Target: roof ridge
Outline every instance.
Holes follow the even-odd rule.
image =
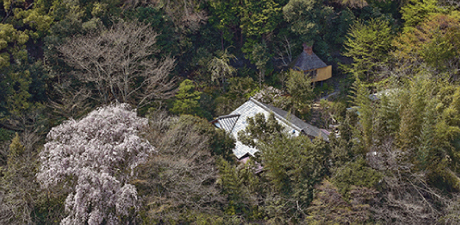
[[[255,99],[251,97],[250,96],[250,100],[261,107],[270,112],[273,112],[276,117],[281,120],[285,123],[292,126],[292,127],[297,128],[295,129],[299,132],[302,132],[303,129],[299,127],[291,121],[283,117],[271,109],[265,104],[261,102],[260,102]],[[293,115],[286,111],[282,109],[278,108],[279,109],[286,112],[286,113],[291,115],[295,117],[295,115]],[[272,106],[276,108],[278,107]]]

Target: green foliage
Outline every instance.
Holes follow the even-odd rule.
[[[133,13],[134,18],[144,23],[149,24],[156,30],[154,31],[160,32],[156,39],[157,41],[156,45],[161,49],[161,52],[173,54],[177,54],[180,50],[178,44],[180,37],[176,36],[174,30],[174,26],[167,16],[164,11],[160,10],[159,8],[149,7],[137,7]]]
[[[404,0],[397,1],[387,0],[380,1],[382,0],[366,0],[370,7],[374,8],[378,8],[381,13],[384,14],[388,15],[395,19],[399,19],[401,18],[400,9],[402,5],[403,7],[404,2],[408,2]]]
[[[296,168],[296,165],[304,165],[299,163],[299,161],[306,160],[305,156],[307,146],[301,146],[304,145],[308,145],[309,141],[307,138],[295,138],[291,139],[286,137],[287,138],[277,138],[271,143],[263,148],[262,151],[264,162],[264,167],[267,168],[267,175],[273,184],[279,192],[289,193],[293,188],[292,186],[299,182],[302,175],[307,175],[302,173],[304,171],[298,170],[303,168]],[[287,150],[290,152],[286,156]]]
[[[23,31],[19,31],[12,26],[14,25],[9,24],[5,24],[1,23],[0,26],[0,51],[3,51],[0,55],[0,69],[9,67],[11,59],[15,56],[20,56],[27,52],[24,45],[29,40],[29,36]],[[17,60],[24,58],[22,57],[18,57]]]
[[[265,190],[262,189],[261,179],[255,173],[256,169],[259,165],[252,160],[248,160],[244,165],[235,166],[224,160],[219,160],[219,168],[220,178],[218,182],[221,186],[223,194],[227,195],[228,203],[224,209],[226,214],[232,216],[239,215],[243,215],[250,220],[256,220],[261,219],[263,215],[260,211],[260,196]]]
[[[332,8],[324,5],[322,1],[318,0],[290,0],[288,4],[283,7],[283,11],[284,17],[289,24],[291,31],[297,34],[300,38],[302,42],[309,42],[313,41],[318,40],[318,35],[322,34],[322,33],[325,28],[321,26],[333,13]]]
[[[378,144],[384,144],[385,139],[390,136],[395,136],[399,130],[400,120],[401,119],[399,114],[398,107],[399,104],[395,96],[397,89],[390,89],[389,95],[385,94],[380,96],[380,102],[376,111],[376,116],[374,128],[374,136]]]
[[[234,33],[230,30],[238,28],[240,22],[239,11],[239,5],[237,0],[230,1],[228,0],[217,0],[213,1],[210,1],[212,15],[209,21],[214,24],[214,26],[220,30],[222,38],[228,41],[232,40]]]
[[[441,12],[443,11],[443,9],[437,6],[438,1],[436,0],[409,0],[409,3],[405,5],[405,6],[401,8],[402,18],[405,22],[405,30],[408,30],[412,28],[417,26],[420,22],[424,21],[427,16],[434,13]]]
[[[438,185],[439,188],[450,190],[457,190],[460,184],[459,179],[453,172],[458,170],[458,150],[454,143],[460,133],[458,125],[457,110],[458,87],[449,83],[443,79],[436,79],[426,74],[420,74],[412,80],[404,80],[404,85],[400,85],[398,89],[390,89],[372,104],[366,86],[361,83],[357,88],[357,92],[354,103],[359,106],[358,110],[359,125],[353,134],[355,138],[361,137],[360,141],[354,144],[352,149],[358,149],[359,145],[363,145],[364,151],[353,151],[362,155],[371,149],[396,155],[401,158],[399,163],[409,163],[414,172],[420,171],[426,173],[426,182]],[[338,142],[334,140],[337,158],[346,158],[346,151],[341,147],[347,145],[345,140]]]
[[[4,80],[2,82],[6,89],[7,94],[6,99],[6,107],[11,114],[18,115],[22,112],[27,112],[31,106],[28,100],[29,100],[31,96],[29,92],[29,87],[31,83],[30,75],[29,71],[25,70],[27,71],[14,73],[14,72],[8,74],[9,76]]]
[[[362,153],[362,151],[354,145],[354,138],[353,134],[354,130],[357,125],[358,119],[356,112],[347,112],[344,121],[339,124],[338,131],[339,136],[331,135],[329,137],[330,141],[331,155],[332,162],[334,163],[334,167],[339,167],[351,161],[355,155],[358,155]],[[358,151],[355,150],[358,149]]]
[[[228,92],[216,98],[215,102],[216,104],[216,109],[215,111],[216,115],[225,115],[231,112],[246,101],[260,90],[256,82],[250,77],[246,77],[242,78],[239,77],[229,78],[229,88]]]
[[[211,141],[211,147],[213,154],[220,156],[222,156],[225,160],[230,161],[230,162],[234,160],[233,150],[235,146],[235,141],[233,137],[228,133],[223,130],[219,129],[214,131],[215,133],[212,138]]]
[[[263,114],[258,114],[253,118],[248,118],[248,125],[245,130],[238,134],[238,139],[244,143],[258,148],[260,153],[256,161],[261,162],[264,169],[263,178],[269,182],[264,185],[268,185],[273,188],[273,192],[268,192],[267,201],[264,206],[265,211],[271,217],[270,221],[277,222],[283,221],[288,218],[292,221],[296,221],[304,215],[304,208],[309,204],[313,197],[313,193],[314,185],[320,181],[328,172],[327,160],[330,156],[330,148],[326,143],[318,139],[313,142],[306,136],[302,135],[293,137],[283,132],[283,128],[276,120],[273,113],[266,119]],[[280,211],[289,214],[289,216],[279,216]],[[285,199],[283,202],[279,199]]]
[[[409,82],[407,90],[400,93],[400,102],[401,106],[400,113],[400,121],[398,137],[398,142],[400,147],[405,150],[408,150],[419,145],[421,141],[428,141],[416,138],[420,135],[423,126],[423,122],[426,118],[428,123],[433,122],[433,115],[429,115],[433,109],[427,109],[429,100],[433,97],[435,85],[432,81],[419,77],[413,82]],[[424,126],[432,126],[432,124],[427,124]],[[429,104],[429,105],[433,107],[433,102]],[[430,128],[426,127],[424,128],[428,129]]]
[[[0,143],[11,140],[11,139],[13,136],[13,132],[9,130],[2,128],[0,128]]]
[[[241,191],[243,180],[240,174],[240,170],[230,164],[226,160],[221,160],[220,163],[219,169],[221,176],[219,182],[222,187],[223,194],[227,195],[230,200],[228,208],[226,210],[228,215],[233,215],[237,213],[237,210],[241,210],[242,205],[237,204],[242,201],[241,199],[243,193]]]
[[[368,149],[372,146],[374,137],[373,132],[374,134],[374,129],[373,125],[374,115],[375,112],[372,106],[372,102],[369,96],[369,91],[366,85],[364,85],[358,78],[355,82],[355,90],[354,103],[358,108],[358,113],[359,121],[361,126],[355,135],[360,138],[366,151]]]
[[[459,33],[459,28],[460,16],[456,13],[448,14],[432,14],[428,16],[416,26],[408,28],[393,42],[395,49],[393,55],[397,60],[402,61],[400,65],[412,69],[418,70],[418,65],[424,62],[429,66],[442,72],[447,71],[453,75],[458,73],[454,68],[458,61],[458,55],[460,55],[458,48],[460,44]]]
[[[400,218],[412,218],[409,211],[398,212],[409,204],[415,212],[432,223],[426,211],[438,218],[448,211],[445,221],[455,223],[458,207],[446,208],[450,200],[434,201],[460,189],[460,90],[457,85],[460,42],[458,3],[446,0],[329,0],[186,0],[134,1],[86,0],[82,1],[2,0],[0,6],[0,132],[2,170],[0,174],[1,224],[57,224],[65,215],[64,198],[67,187],[56,187],[39,194],[35,181],[36,155],[41,146],[30,143],[41,142],[44,137],[25,135],[31,130],[42,132],[65,116],[78,116],[94,107],[95,103],[80,100],[82,96],[90,96],[94,102],[103,102],[96,94],[98,89],[87,92],[83,91],[83,82],[75,79],[77,71],[65,64],[57,48],[73,37],[100,34],[103,27],[110,27],[120,21],[137,21],[151,26],[158,34],[154,48],[159,49],[147,59],[176,58],[176,66],[169,78],[185,77],[169,109],[176,114],[192,114],[173,117],[154,115],[151,121],[151,130],[145,134],[159,151],[140,172],[141,178],[131,182],[137,186],[143,201],[138,222],[146,224],[243,224],[247,223],[290,224],[327,224],[404,223]],[[330,101],[322,106],[340,123],[338,135],[329,136],[330,143],[313,143],[306,137],[288,137],[273,116],[256,115],[240,137],[245,143],[259,148],[259,156],[244,164],[237,162],[233,154],[234,139],[222,130],[217,130],[206,120],[193,115],[211,119],[215,115],[228,114],[268,85],[286,88],[287,92],[271,103],[301,116],[306,116],[315,94],[328,92],[332,85],[313,89],[310,80],[301,73],[290,73],[278,82],[278,75],[301,50],[298,46],[306,42],[313,45],[315,53],[330,64],[352,58],[354,63],[341,66],[345,72],[352,75],[347,78],[337,77],[339,83],[346,79],[357,80],[354,87],[353,109],[345,111],[348,103]],[[396,90],[371,101],[368,96],[373,90]],[[147,107],[163,107],[162,103],[150,102],[137,110],[142,115]],[[395,77],[394,82],[370,83],[389,75]],[[377,151],[379,157],[363,159],[368,151]],[[137,89],[144,80],[135,78],[130,86]],[[404,25],[403,32],[393,41],[392,33]],[[377,184],[382,200],[373,201]],[[374,158],[373,168],[385,169],[384,175],[368,166]],[[24,131],[21,142],[14,131]],[[352,88],[341,87],[344,96]],[[323,179],[328,175],[337,187]],[[67,109],[55,106],[60,103],[67,103]],[[409,196],[419,202],[411,202],[403,196]],[[259,166],[263,166],[263,172],[255,174]],[[87,82],[88,87],[96,86],[95,82]],[[139,71],[147,71],[144,63]],[[432,207],[420,207],[425,203]]]
[[[342,48],[343,43],[350,26],[355,21],[355,16],[351,10],[347,8],[341,10],[335,9],[328,4],[324,4],[324,2],[319,0],[292,0],[283,7],[283,14],[290,32],[289,37],[299,45],[303,43],[307,43],[313,46],[315,52],[321,58],[330,62],[334,60],[330,53]],[[296,50],[301,50],[300,48]]]
[[[336,44],[338,44],[342,45],[346,40],[346,34],[353,23],[355,19],[355,17],[352,11],[348,9],[346,9],[340,12],[340,16],[338,19],[339,24],[337,26],[335,30],[335,31],[340,33],[342,35],[334,35],[334,39]]]
[[[42,62],[38,61],[34,63],[30,60],[22,60],[17,63],[10,66],[4,70],[4,74],[0,75],[0,123],[10,129],[21,130],[25,129],[27,127],[33,127],[37,128],[45,124],[41,123],[46,120],[44,114],[36,114],[44,108],[44,104],[48,101],[47,93],[49,90],[47,86],[48,74],[44,71]]]
[[[344,44],[346,50],[343,55],[353,59],[353,63],[350,65],[342,65],[342,67],[346,72],[366,81],[372,81],[377,73],[378,66],[387,61],[387,54],[391,47],[392,34],[389,22],[381,19],[371,19],[368,23],[361,21],[356,21],[352,26],[349,31],[347,39]]]
[[[33,213],[34,215],[34,222],[37,224],[58,224],[64,218],[65,214],[65,203],[66,195],[65,191],[60,190],[60,191],[54,190],[49,193],[42,193],[38,195],[38,199],[34,202],[35,204]]]
[[[273,32],[281,18],[281,8],[278,3],[273,0],[246,0],[240,9],[241,21],[241,28],[243,33],[249,37],[251,37],[256,40],[260,40],[259,38],[264,36]]]
[[[9,146],[9,150],[7,162],[7,168],[3,173],[3,177],[0,177],[0,192],[3,193],[2,208],[2,217],[0,217],[0,223],[5,224],[15,224],[32,223],[35,215],[32,213],[36,199],[41,194],[36,190],[40,189],[35,177],[36,168],[38,164],[36,152],[32,152],[31,149],[26,149],[17,133]]]
[[[9,147],[8,164],[8,166],[12,168],[13,167],[18,165],[14,165],[15,161],[23,156],[25,150],[24,146],[20,143],[20,139],[18,133],[16,133],[14,138],[13,138],[11,143]]]
[[[371,188],[375,188],[378,183],[380,182],[383,177],[383,174],[369,167],[366,162],[364,158],[359,158],[355,161],[347,164],[337,169],[335,173],[332,181],[337,187],[339,192],[345,199],[350,200],[350,190],[352,190],[353,186],[357,186]]]
[[[305,114],[310,109],[310,105],[313,101],[314,95],[313,91],[314,89],[313,85],[309,76],[300,71],[289,70],[288,79],[286,84],[286,88],[292,98],[294,111],[295,111],[301,114]]]
[[[185,79],[180,85],[177,93],[175,97],[176,99],[174,103],[174,105],[171,111],[177,114],[188,114],[197,115],[199,112],[199,100],[201,96],[201,92],[195,90],[195,85],[192,80]]]
[[[223,86],[223,90],[225,94],[225,88],[226,78],[233,75],[236,71],[236,69],[232,67],[229,63],[230,63],[230,59],[234,59],[236,58],[234,55],[227,53],[227,50],[222,53],[221,53],[219,57],[215,57],[209,62],[208,67],[211,73],[211,80],[214,81],[220,81]]]
[[[284,136],[276,139],[271,143],[266,143],[260,148],[261,152],[261,160],[266,171],[265,175],[275,189],[277,193],[287,198],[288,202],[284,206],[289,214],[299,216],[303,214],[302,209],[309,205],[313,198],[314,185],[320,182],[327,173],[327,162],[330,152],[328,145],[316,140],[313,144],[308,137],[302,135],[297,137],[290,137]],[[292,207],[298,203],[298,207]]]
[[[270,52],[266,43],[265,42],[259,43],[252,43],[248,41],[248,42],[245,43],[245,49],[242,50],[248,54],[248,58],[250,59],[251,63],[255,64],[255,65],[259,71],[258,70],[258,74],[259,88],[263,87],[262,86],[262,82],[264,82],[267,68],[267,66],[271,58]]]
[[[259,113],[252,117],[247,118],[247,125],[245,129],[238,132],[238,139],[244,144],[249,146],[256,147],[261,146],[258,144],[267,144],[272,143],[274,139],[281,137],[285,128],[277,122],[274,113],[269,114],[267,119],[263,113]]]

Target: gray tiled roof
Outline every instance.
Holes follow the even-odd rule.
[[[222,116],[217,118],[217,120],[213,121],[216,126],[220,128],[226,130],[224,131],[230,132],[232,131],[237,121],[240,116],[239,114],[229,114],[231,115]],[[216,122],[218,123],[215,123]]]
[[[294,65],[293,68],[295,70],[301,71],[305,71],[326,67],[327,65],[314,53],[311,54],[311,55],[304,51],[302,51],[302,52],[296,60]]]
[[[280,117],[282,117],[279,119],[284,119],[290,122],[291,123],[290,125],[295,127],[305,134],[311,137],[317,137],[321,136],[325,141],[329,141],[328,136],[327,134],[317,127],[304,122],[304,121],[293,115],[289,113],[288,112],[273,106],[264,104],[269,109],[274,112],[275,116]]]
[[[275,117],[280,124],[287,128],[287,131],[292,133],[293,135],[297,136],[302,133],[312,137],[317,137],[321,136],[324,140],[328,141],[328,135],[316,127],[306,123],[285,111],[270,105],[264,104],[252,98],[226,116],[221,116],[212,122],[218,127],[224,129],[232,134],[237,141],[233,152],[238,159],[249,153],[252,157],[257,151],[257,149],[247,146],[238,141],[238,132],[245,129],[247,125],[246,121],[248,117],[253,117],[259,113],[263,113],[267,119],[271,111],[274,113]]]

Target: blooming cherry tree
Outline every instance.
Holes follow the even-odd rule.
[[[45,145],[44,150],[40,153],[41,167],[37,177],[45,189],[63,183],[71,185],[73,192],[66,197],[65,208],[69,214],[60,224],[119,224],[125,216],[129,216],[130,212],[137,211],[138,205],[136,188],[128,182],[134,177],[133,168],[146,161],[148,155],[154,151],[150,143],[139,136],[142,130],[148,126],[147,119],[138,117],[135,111],[131,110],[127,104],[118,104],[97,109],[81,120],[69,120],[51,130],[47,136],[48,141]]]

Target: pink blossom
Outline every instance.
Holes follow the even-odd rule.
[[[138,117],[135,111],[130,109],[127,104],[118,104],[100,108],[90,113],[84,118],[78,121],[71,119],[52,129],[47,136],[48,140],[44,149],[40,154],[41,166],[40,171],[37,175],[37,179],[41,182],[43,188],[51,187],[71,178],[75,185],[72,193],[68,195],[64,207],[69,214],[60,224],[100,224],[104,222],[108,224],[118,224],[120,216],[128,216],[129,208],[137,211],[138,205],[137,191],[133,185],[127,184],[134,176],[133,169],[144,162],[154,149],[149,142],[140,137],[142,130],[148,126],[147,119]]]

